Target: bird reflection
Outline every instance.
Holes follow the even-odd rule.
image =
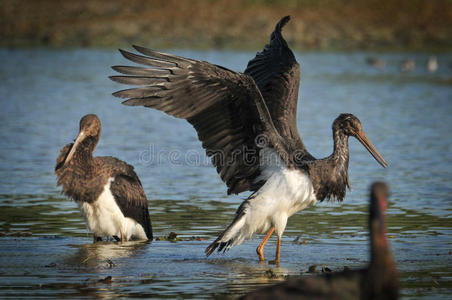
[[[115,260],[123,258],[133,257],[145,249],[150,243],[146,241],[131,241],[123,244],[115,243],[102,242],[91,244],[75,245],[78,249],[71,257],[67,258],[66,263],[72,265],[83,267],[94,268],[98,269],[99,267],[104,268],[111,268],[115,266]]]

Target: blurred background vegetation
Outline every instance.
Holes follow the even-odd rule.
[[[452,0],[247,0],[196,0],[192,1],[172,0],[89,0],[74,1],[52,0],[0,0],[0,46],[15,47],[19,46],[84,47],[115,47],[133,44],[138,44],[160,48],[176,47],[181,48],[230,48],[251,49],[261,45],[266,42],[277,21],[284,15],[290,15],[294,18],[286,30],[286,38],[295,49],[403,49],[422,50],[441,49],[448,50],[452,48]]]

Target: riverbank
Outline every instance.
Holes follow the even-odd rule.
[[[408,49],[412,50],[433,49],[452,50],[452,0],[435,0],[429,1],[413,0],[351,1],[305,0],[270,1],[266,0],[200,0],[196,1],[158,0],[151,1],[133,0],[92,1],[22,0],[2,0],[0,6],[0,46],[7,47],[49,46],[54,47],[114,47],[132,44],[141,44],[157,48],[230,48],[249,49],[259,47],[268,40],[269,34],[278,20],[285,15],[292,15],[292,20],[285,31],[285,37],[295,49]]]

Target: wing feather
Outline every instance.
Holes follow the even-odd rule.
[[[314,159],[311,154],[307,151],[298,132],[296,119],[297,115],[298,92],[300,81],[300,67],[293,53],[282,35],[282,29],[289,21],[291,17],[287,16],[279,21],[275,27],[270,39],[270,43],[264,47],[263,51],[257,53],[255,58],[250,61],[244,73],[249,75],[253,78],[260,90],[271,115],[274,125],[278,132],[290,145],[292,152],[296,150],[299,154],[304,153],[303,159]]]
[[[141,183],[132,166],[114,157],[95,157],[96,163],[102,164],[103,168],[111,168],[114,179],[111,183],[110,188],[115,200],[124,216],[135,220],[142,226],[148,239],[153,239],[151,220],[149,215],[147,199]]]
[[[157,109],[175,117],[186,119],[195,128],[208,156],[212,156],[212,162],[220,176],[228,187],[228,193],[238,193],[248,190],[256,190],[262,183],[256,184],[255,179],[260,174],[259,155],[260,148],[254,143],[255,137],[263,133],[268,137],[270,142],[269,146],[275,148],[281,155],[283,159],[289,156],[283,155],[287,150],[287,146],[274,126],[270,114],[259,90],[254,81],[250,76],[232,71],[228,69],[205,62],[181,57],[135,46],[136,50],[144,55],[134,54],[121,49],[121,54],[126,58],[134,62],[150,66],[150,68],[118,66],[112,68],[128,76],[112,76],[111,79],[119,83],[138,84],[140,87],[119,91],[112,94],[117,97],[128,98],[123,104],[135,106],[139,105]],[[245,157],[250,152],[252,158],[250,163]],[[290,160],[285,160],[286,164],[291,165]]]

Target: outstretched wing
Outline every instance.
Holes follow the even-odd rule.
[[[114,157],[96,157],[95,159],[101,162],[105,166],[114,166],[112,174],[114,174],[114,180],[111,182],[110,189],[115,200],[125,217],[131,218],[138,222],[143,228],[148,239],[153,239],[151,220],[149,215],[147,199],[141,183],[132,166]]]
[[[149,107],[161,110],[172,116],[185,119],[193,125],[197,131],[198,136],[222,179],[228,187],[228,193],[238,193],[248,190],[254,191],[260,187],[263,182],[255,182],[261,171],[259,153],[262,148],[267,146],[276,149],[284,161],[288,163],[285,144],[274,127],[270,115],[260,92],[250,76],[234,72],[225,68],[205,62],[163,53],[140,47],[134,48],[146,56],[138,55],[125,51],[121,51],[124,57],[134,62],[149,66],[150,68],[122,66],[116,66],[112,69],[129,76],[115,76],[109,77],[114,81],[126,84],[133,84],[143,86],[113,93],[115,97],[130,98],[122,103],[128,105]],[[255,144],[256,139],[263,143]]]
[[[260,90],[271,115],[274,125],[281,136],[288,141],[292,148],[298,152],[300,156],[304,156],[303,159],[314,159],[306,149],[298,132],[296,119],[297,113],[298,92],[300,81],[300,67],[295,58],[293,53],[282,36],[281,30],[290,19],[288,15],[278,22],[271,36],[269,44],[264,47],[263,51],[257,53],[256,57],[249,62],[245,72],[253,78]]]

